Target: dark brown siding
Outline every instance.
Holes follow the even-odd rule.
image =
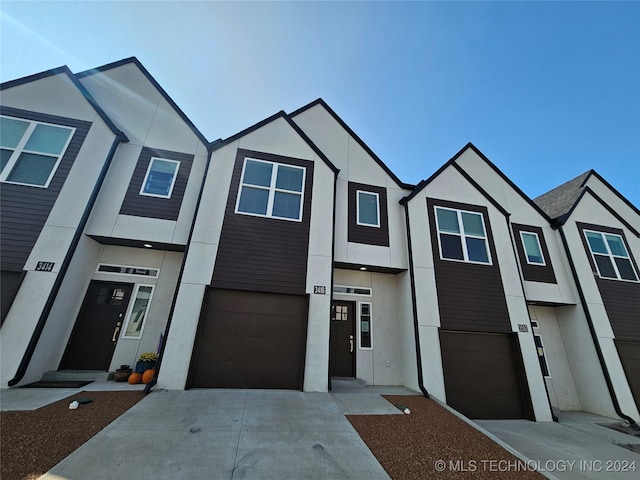
[[[524,279],[530,281],[549,283],[557,283],[542,228],[532,226],[516,224],[512,225],[517,250]],[[520,231],[537,233],[543,256],[546,266],[536,265],[532,265],[528,263],[522,240]]]
[[[508,332],[512,331],[503,287],[487,209],[483,207],[431,199],[427,199],[427,204],[433,253],[441,328],[448,330],[487,332]],[[492,259],[492,265],[486,265],[452,261],[440,259],[437,229],[434,210],[434,206],[439,206],[483,213],[490,254]]]
[[[238,150],[235,163],[212,281],[212,287],[280,293],[305,294],[313,177],[313,162],[245,150]],[[246,157],[299,166],[306,168],[304,195],[303,214],[301,222],[236,214],[235,209],[243,163]]]
[[[121,208],[120,214],[151,218],[170,220],[177,220],[189,177],[194,157],[188,154],[144,147],[141,152]],[[140,192],[150,161],[152,157],[181,161],[171,197],[167,199],[163,198],[141,195]]]
[[[56,201],[60,191],[78,154],[80,148],[91,126],[91,123],[72,119],[10,108],[2,106],[0,113],[11,116],[28,120],[39,121],[76,128],[75,133],[50,183],[48,188],[2,183],[0,190],[0,262],[2,270],[15,271],[21,271]],[[100,163],[106,161],[106,151],[105,158],[95,158],[94,161]]]
[[[584,234],[584,229],[616,234],[622,237],[637,273],[638,268],[622,230],[613,228],[581,223],[577,223],[584,249],[592,269],[608,317],[616,340],[640,341],[640,283],[602,278],[598,274]]]
[[[350,242],[383,246],[389,246],[388,214],[386,188],[382,187],[350,182],[348,184],[348,241]],[[379,205],[380,227],[365,226],[357,224],[357,190],[375,193],[379,194]]]

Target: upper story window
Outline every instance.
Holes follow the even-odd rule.
[[[533,265],[545,266],[546,265],[540,244],[538,234],[534,232],[530,232],[520,231],[521,240],[524,247],[527,263]]]
[[[633,281],[639,281],[623,240],[619,234],[604,233],[588,230],[584,230],[585,235],[593,258],[595,262],[600,277],[604,278]]]
[[[0,119],[1,172],[0,181],[47,188],[52,179],[75,130],[74,128],[65,127],[3,116]]]
[[[360,225],[376,227],[380,227],[379,202],[379,196],[377,193],[357,190],[356,194],[357,202],[357,225]]]
[[[444,259],[474,263],[491,264],[484,223],[483,215],[480,213],[440,207],[435,207],[441,259]]]
[[[141,195],[153,196],[163,198],[170,198],[175,184],[180,163],[179,161],[157,158],[153,157],[150,161],[140,192]]]
[[[297,221],[302,221],[303,190],[305,179],[305,168],[250,158],[245,158],[238,197],[235,212],[239,213]]]

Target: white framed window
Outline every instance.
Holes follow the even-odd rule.
[[[528,264],[540,266],[546,266],[539,239],[538,234],[534,232],[530,232],[520,231],[520,235]]]
[[[145,175],[140,192],[141,195],[164,198],[170,198],[175,184],[180,163],[179,161],[152,157]]]
[[[306,170],[301,167],[250,158],[245,158],[235,211],[236,213],[294,221],[302,221],[303,194]]]
[[[104,273],[120,275],[125,275],[146,276],[154,278],[158,278],[159,271],[158,269],[145,267],[133,266],[128,266],[108,264],[104,264],[100,263],[97,268],[96,273]]]
[[[454,209],[442,207],[435,207],[440,254],[441,259],[472,263],[487,264],[492,264],[487,241],[484,220],[482,213]]]
[[[136,290],[134,300],[131,304],[125,328],[122,330],[124,331],[123,338],[141,338],[146,320],[148,311],[153,294],[154,286],[150,285],[138,284]]]
[[[358,319],[359,341],[359,345],[361,349],[372,349],[372,304],[368,302],[358,302]]]
[[[333,290],[334,294],[354,295],[361,296],[371,296],[371,288],[365,287],[358,287],[348,286],[334,285]]]
[[[0,135],[0,181],[10,183],[47,188],[57,169],[75,131],[74,128],[4,116],[0,116]]]
[[[589,230],[584,230],[584,234],[586,238],[593,259],[596,265],[599,276],[603,278],[637,282],[638,277],[625,245],[622,237],[617,234],[606,233]]]
[[[356,190],[357,225],[376,227],[380,227],[380,218],[379,197],[378,193]]]

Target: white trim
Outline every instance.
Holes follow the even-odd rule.
[[[492,265],[492,258],[488,240],[488,235],[483,213],[475,211],[463,210],[453,208],[434,205],[434,212],[440,259],[446,261],[450,261],[483,265]],[[459,236],[461,240],[463,259],[455,259],[443,257],[441,240],[440,237],[441,234]],[[466,238],[482,239],[484,241],[488,262],[473,261],[469,260],[466,242]],[[437,209],[446,210],[456,212],[460,233],[440,231]],[[464,233],[464,226],[462,220],[462,213],[466,213],[480,216],[484,232],[484,237],[471,234]]]
[[[11,155],[0,175],[0,182],[34,187],[39,188],[48,188],[49,185],[58,168],[75,133],[76,128],[67,126],[15,117],[7,115],[2,115],[2,117],[24,122],[29,124],[18,144],[15,148],[7,147],[0,147],[6,150],[13,150]],[[44,185],[20,182],[8,180],[8,177],[15,167],[22,153],[28,153],[53,158],[57,158]],[[60,153],[56,155],[44,152],[40,152],[35,150],[25,150],[25,146],[38,125],[44,125],[58,128],[70,131],[70,133]]]
[[[155,289],[155,285],[147,284],[135,284],[134,294],[131,297],[127,311],[126,321],[122,331],[122,339],[140,339],[142,338],[148,315],[152,301]],[[139,292],[142,287],[147,287],[151,288],[148,301],[141,322],[142,322],[139,335],[129,336],[126,333],[130,323],[136,299]]]
[[[129,276],[142,276],[150,278],[158,278],[160,269],[155,267],[149,267],[126,265],[112,264],[102,263],[98,263],[95,273],[110,275]],[[152,270],[156,272],[156,273],[152,275],[148,275],[136,273],[129,273],[113,272],[101,271],[100,268],[101,266],[120,268],[134,269],[147,270]]]
[[[583,229],[583,234],[592,257],[592,259],[599,277],[608,280],[613,280],[633,283],[637,283],[640,281],[636,270],[623,237],[618,234],[587,229]],[[595,255],[607,255],[611,261],[616,277],[616,278],[604,276],[601,274]],[[626,279],[622,278],[614,258],[619,258],[628,260],[636,277],[636,280]],[[593,233],[601,236],[607,252],[606,254],[593,252],[586,233]],[[608,235],[620,238],[621,241],[627,255],[628,256],[622,256],[613,254],[605,237],[607,235]]]
[[[149,162],[145,176],[139,193],[140,195],[167,199],[171,197],[174,187],[181,162],[176,160],[158,157],[152,157]],[[157,160],[171,163],[176,164],[168,194],[166,195],[148,193],[144,192],[147,182],[154,160]]]
[[[236,202],[234,213],[244,215],[281,220],[301,222],[304,205],[304,195],[306,180],[306,168],[296,165],[275,162],[258,159],[250,157],[245,157],[243,163],[240,181],[238,186]],[[239,206],[242,190],[244,186],[251,188],[268,191],[268,196],[266,214],[262,214],[240,211]],[[282,217],[273,215],[273,205],[276,192],[280,192],[300,196],[300,206],[297,218]],[[244,182],[245,171],[248,160],[273,165],[269,187],[265,186],[246,184]],[[302,182],[300,191],[289,190],[276,187],[277,180],[277,176],[280,166],[297,169],[302,171]]]
[[[334,285],[333,288],[333,293],[337,295],[360,296],[364,296],[368,297],[372,296],[372,290],[370,287],[348,286],[338,285]],[[338,292],[337,293],[336,288],[357,289],[367,290],[370,292],[368,293],[356,293],[342,292]]]
[[[356,221],[357,225],[378,228],[380,228],[380,202],[378,193],[364,190],[356,190]],[[376,200],[376,210],[377,224],[365,223],[360,221],[360,193],[375,196]]]
[[[373,326],[372,328],[373,321],[372,302],[357,302],[357,345],[360,350],[373,350]],[[369,331],[371,347],[364,347],[361,345],[362,335],[361,327],[362,313],[362,305],[369,305]]]
[[[520,230],[520,238],[523,248],[525,255],[525,257],[527,264],[537,266],[546,266],[544,255],[539,238],[538,234],[535,232]],[[542,261],[541,263],[537,262],[533,262],[529,260],[529,255],[527,251],[526,244],[524,240],[524,234],[536,236],[535,237],[538,247]]]

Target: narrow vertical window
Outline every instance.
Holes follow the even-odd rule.
[[[65,127],[2,116],[0,120],[0,181],[47,188],[71,140],[74,129]]]
[[[127,338],[141,338],[151,299],[153,290],[153,286],[149,285],[139,285],[136,292],[134,301],[129,315],[124,337]]]
[[[521,231],[520,234],[522,242],[525,252],[528,264],[535,265],[546,266],[545,262],[540,244],[539,239],[537,234],[533,232],[527,232]]]
[[[443,259],[474,263],[491,264],[482,213],[464,211],[439,207],[435,207],[441,259]]]
[[[357,224],[360,225],[376,227],[380,227],[379,202],[379,195],[376,193],[357,190],[356,194],[357,196]]]
[[[637,282],[638,278],[622,238],[620,235],[586,230],[584,232],[593,259],[596,265],[599,276],[603,278],[633,281]]]
[[[359,315],[360,337],[360,348],[368,349],[372,348],[372,335],[371,328],[372,324],[371,303],[367,303],[361,302],[359,305]]]
[[[540,364],[543,376],[548,377],[550,376],[548,365],[546,359],[545,352],[541,336],[537,334],[534,334],[534,338],[536,349]]]
[[[180,163],[179,161],[156,158],[152,158],[149,164],[141,189],[140,194],[150,196],[165,198],[170,198],[175,184]]]

